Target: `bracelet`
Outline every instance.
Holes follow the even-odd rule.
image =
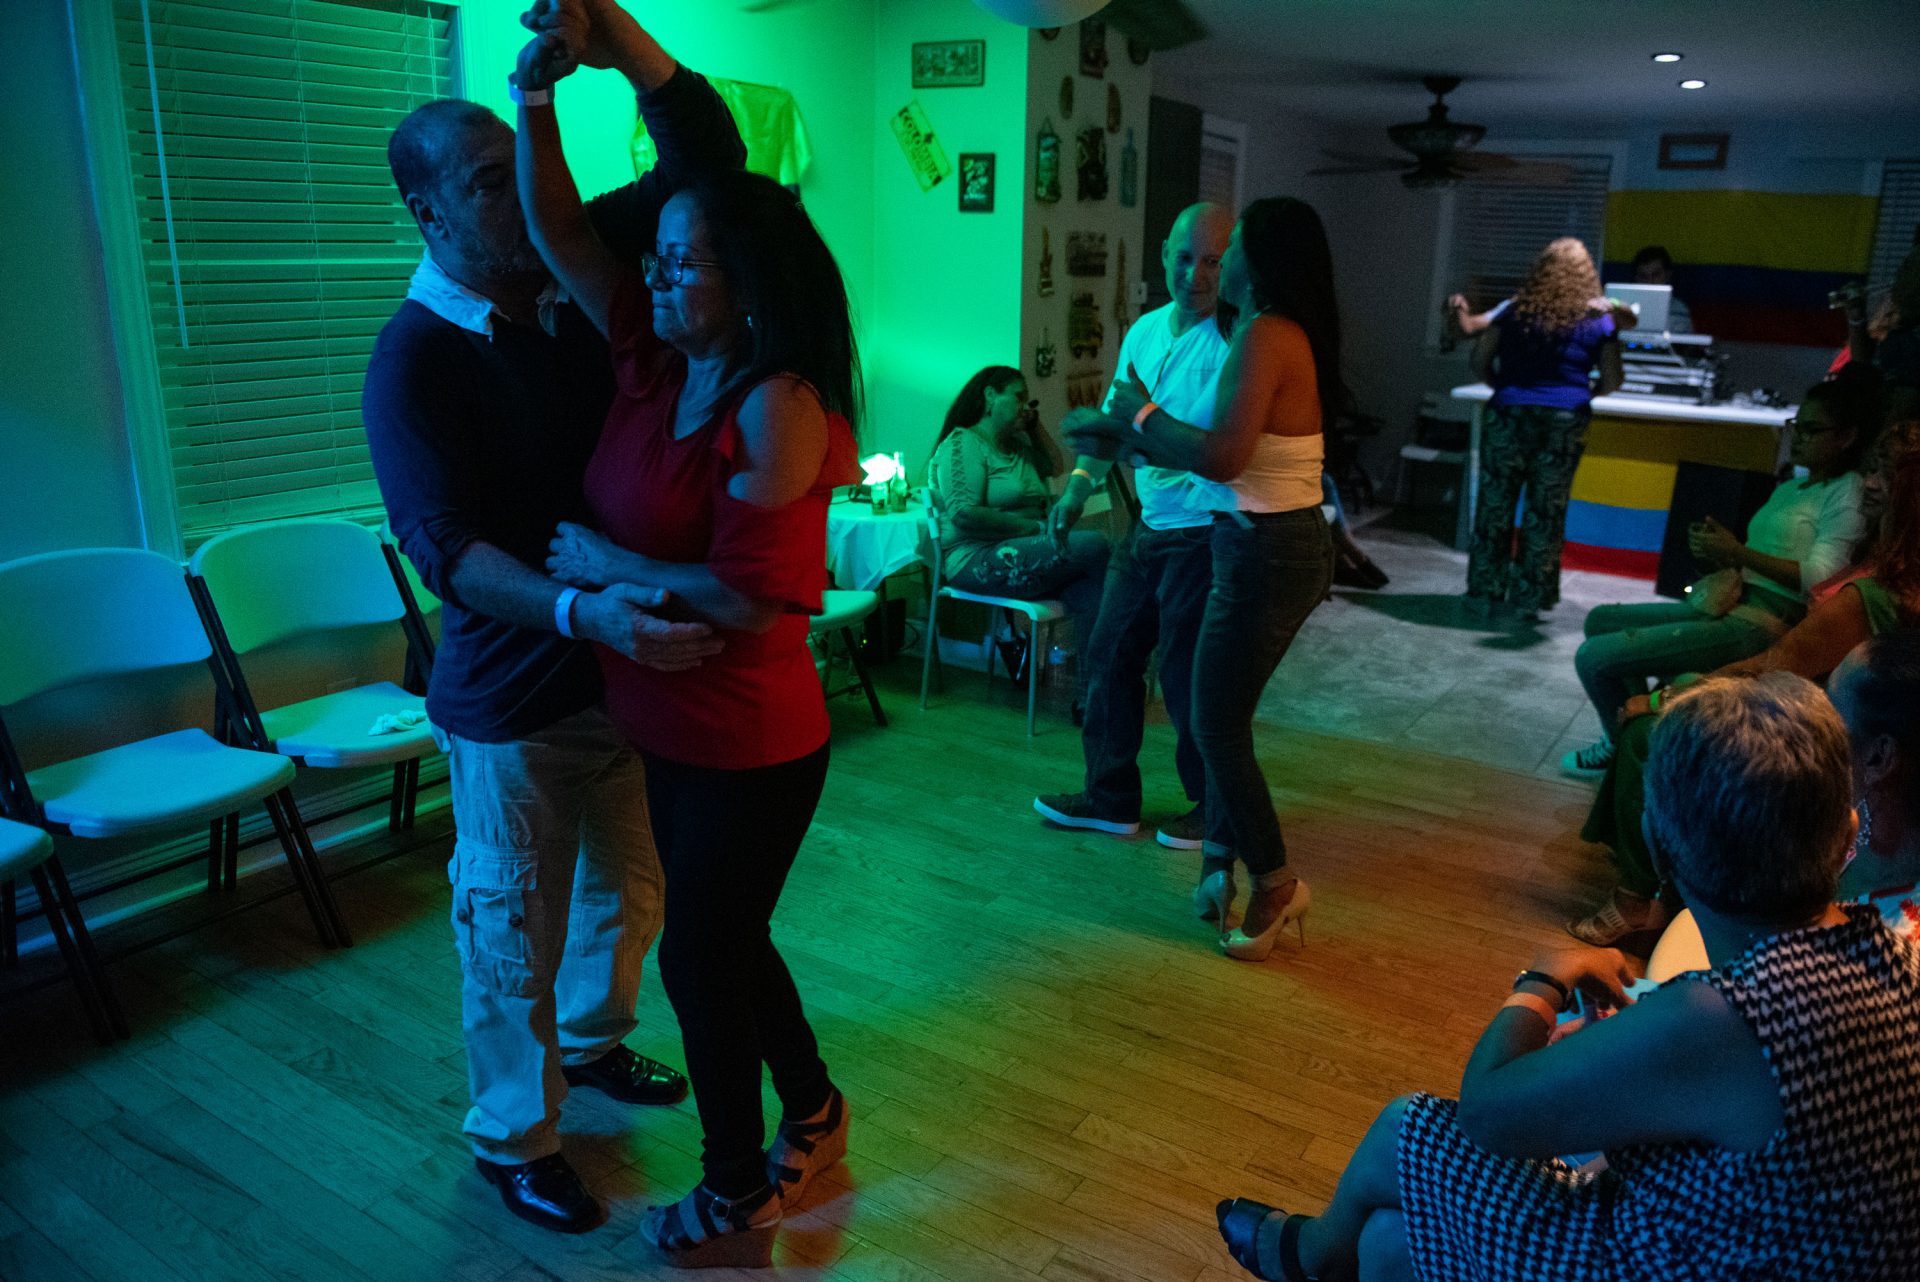
[[[551,105],[553,98],[552,87],[524,90],[510,80],[509,87],[509,97],[515,104],[528,107]]]
[[[580,589],[570,586],[562,589],[556,599],[554,607],[554,617],[557,631],[564,637],[571,639],[577,639],[572,627],[571,611],[575,600],[580,594]]]
[[[1135,432],[1144,433],[1146,420],[1161,408],[1155,402],[1148,400],[1133,417],[1132,426]]]
[[[1087,479],[1091,483],[1098,485],[1097,480],[1089,470],[1079,467],[1074,467],[1070,473],[1070,477],[1079,477]]]
[[[1559,995],[1561,1010],[1571,1004],[1573,995],[1568,986],[1556,978],[1543,972],[1528,969],[1519,973],[1514,980],[1516,990],[1520,984],[1531,982],[1551,988]]]
[[[1530,1011],[1539,1016],[1550,1025],[1557,1023],[1561,1012],[1557,1010],[1544,998],[1534,993],[1515,993],[1502,1003],[1501,1009],[1522,1009]]]

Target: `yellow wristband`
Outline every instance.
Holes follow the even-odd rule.
[[[1089,470],[1078,467],[1072,469],[1070,476],[1075,477],[1081,477],[1086,479],[1090,482],[1097,483],[1097,480]]]
[[[1141,407],[1132,420],[1133,429],[1137,432],[1143,432],[1145,423],[1149,417],[1160,409],[1156,402],[1148,401]]]
[[[1551,1002],[1535,993],[1516,992],[1503,1002],[1501,1009],[1515,1008],[1528,1010],[1538,1015],[1550,1025],[1556,1024],[1560,1013]]]

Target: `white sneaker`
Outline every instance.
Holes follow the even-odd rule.
[[[1614,760],[1616,748],[1610,737],[1604,737],[1584,747],[1567,752],[1562,758],[1561,765],[1564,772],[1575,777],[1591,778],[1603,775]]]

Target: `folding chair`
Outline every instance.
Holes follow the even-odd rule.
[[[52,837],[41,828],[0,818],[0,882],[10,885],[23,874],[30,874],[49,926],[95,1036],[103,1043],[130,1036],[123,1015],[108,989],[103,968],[54,852]],[[5,932],[10,945],[13,937],[12,904],[10,895],[4,907],[8,918]]]
[[[810,639],[819,639],[825,666],[823,680],[830,682],[826,694],[829,698],[859,690],[864,693],[876,724],[884,728],[888,723],[853,629],[876,610],[880,598],[875,591],[827,589],[823,594],[823,609],[810,622]],[[834,658],[833,641],[838,636],[846,652],[853,675],[852,683],[835,689],[830,687]]]
[[[1067,616],[1063,603],[1052,599],[1032,601],[970,592],[942,584],[943,551],[938,510],[929,488],[927,509],[929,528],[929,599],[926,635],[923,644],[923,675],[920,707],[926,710],[932,673],[939,661],[938,603],[943,599],[963,600],[985,605],[1011,619],[1015,615],[1025,616],[1030,622],[1031,641],[1027,665],[1028,687],[1027,732],[1030,738],[1035,735],[1038,674],[1044,663],[1045,645],[1051,642],[1052,626]],[[993,666],[991,636],[986,647],[986,671],[991,685]]]
[[[254,803],[264,806],[279,839],[290,872],[324,946],[344,946],[349,940],[290,791],[295,766],[277,755],[222,744],[197,726],[174,729],[28,770],[8,733],[3,711],[43,694],[96,681],[206,663],[218,689],[224,677],[178,564],[152,552],[129,549],[85,549],[34,556],[0,564],[0,778],[9,817],[77,838],[107,838],[208,822]],[[82,926],[79,911],[57,863],[46,865],[54,899],[42,905],[50,919],[63,912],[69,926]],[[110,1014],[118,1011],[103,973],[96,970],[96,985]]]
[[[423,683],[433,645],[377,537],[367,528],[345,520],[315,519],[267,523],[233,530],[204,543],[189,562],[189,579],[225,673],[223,707],[229,740],[261,751],[275,752],[309,768],[394,767],[388,826],[396,832],[412,825],[416,807],[420,758],[438,751],[420,694],[390,681],[369,682],[344,689],[327,689],[330,673],[312,672],[307,697],[269,709],[259,709],[245,670],[247,658],[300,637],[398,623],[408,642],[407,678]],[[230,888],[236,878],[235,818],[228,817],[223,875]],[[416,713],[418,723],[373,735],[376,721]]]

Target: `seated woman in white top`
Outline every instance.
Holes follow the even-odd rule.
[[[1111,545],[1098,531],[1074,530],[1058,541],[1047,533],[1046,518],[1053,498],[1045,480],[1062,468],[1057,448],[1036,420],[1023,375],[1009,366],[988,366],[970,378],[949,409],[929,463],[928,482],[939,516],[943,554],[942,576],[949,585],[967,591],[1026,600],[1060,599],[1073,623],[1077,642],[1083,646],[1097,614]],[[1075,709],[1083,707],[1089,666],[1080,664]]]
[[[1722,568],[1720,599],[1600,606],[1585,621],[1586,640],[1576,654],[1576,669],[1606,734],[1592,745],[1569,752],[1561,764],[1570,774],[1602,773],[1614,754],[1612,733],[1627,699],[1682,673],[1708,671],[1763,651],[1805,615],[1806,589],[1846,567],[1866,529],[1861,510],[1861,462],[1880,424],[1880,386],[1872,370],[1850,370],[1809,390],[1792,421],[1792,463],[1808,475],[1784,480],[1750,523],[1745,544],[1711,518],[1691,533],[1695,558]]]

